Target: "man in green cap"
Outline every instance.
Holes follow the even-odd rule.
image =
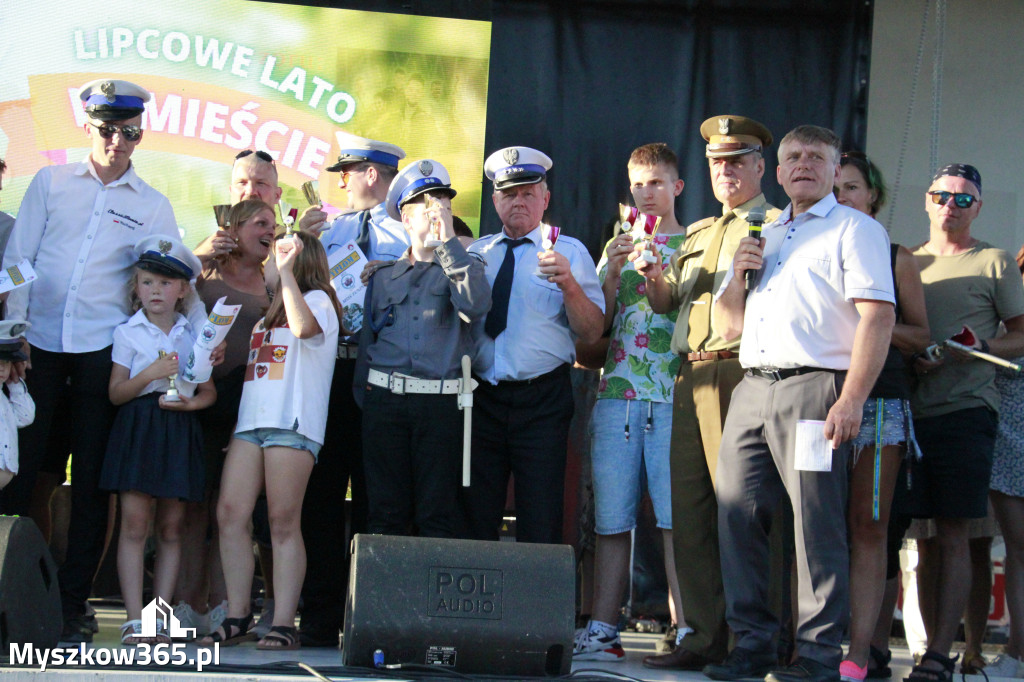
[[[764,222],[771,222],[781,212],[767,202],[760,188],[764,170],[763,149],[773,143],[770,131],[762,124],[746,117],[726,115],[708,118],[699,129],[705,140],[713,192],[723,208],[721,217],[709,217],[688,226],[686,240],[670,260],[667,270],[636,258],[636,270],[646,277],[646,294],[652,309],[659,314],[679,310],[670,348],[682,360],[675,381],[670,460],[673,542],[683,612],[691,632],[680,638],[671,653],[645,657],[644,666],[658,669],[701,670],[706,664],[721,661],[727,652],[728,636],[718,542],[717,504],[714,483],[720,439],[731,392],[744,373],[738,362],[739,337],[728,342],[710,330],[711,298],[730,268],[739,240],[748,235],[750,213],[759,211]]]

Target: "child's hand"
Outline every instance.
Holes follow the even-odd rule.
[[[276,242],[275,249],[275,263],[279,272],[291,271],[297,256],[302,251],[303,247],[301,240],[297,236],[289,239],[280,239]]]
[[[427,203],[426,216],[431,226],[431,232],[437,235],[438,239],[443,242],[447,241],[455,236],[451,209],[446,207],[439,201],[428,195]]]
[[[179,401],[166,401],[166,396],[162,394],[158,399],[159,408],[171,411],[191,411],[190,403],[191,399],[179,394]]]
[[[179,370],[177,353],[169,353],[163,357],[159,358],[140,373],[147,376],[148,381],[153,381],[166,378],[178,373]]]

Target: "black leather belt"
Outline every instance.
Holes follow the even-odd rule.
[[[761,367],[747,368],[746,373],[752,376],[756,376],[773,381],[781,381],[796,376],[816,372],[825,372],[836,373],[844,371],[827,368],[801,366],[803,367],[787,368]]]

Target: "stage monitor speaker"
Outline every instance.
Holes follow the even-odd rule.
[[[31,643],[37,648],[51,648],[57,646],[62,628],[62,615],[56,565],[42,536],[34,522],[26,517],[0,516],[0,648],[0,655],[8,657],[11,643],[22,644]]]
[[[516,676],[564,675],[570,673],[574,630],[575,586],[575,557],[571,546],[369,535],[361,534],[354,537],[351,570],[345,610],[343,660],[347,666],[411,664],[441,668],[459,673]]]

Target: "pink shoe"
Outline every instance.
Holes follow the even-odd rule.
[[[867,673],[867,666],[863,667],[857,666],[854,662],[847,660],[843,660],[840,665],[839,670],[841,682],[862,682],[866,679]]]

